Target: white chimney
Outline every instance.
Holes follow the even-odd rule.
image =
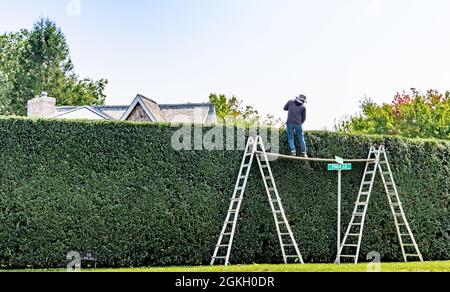
[[[42,92],[40,96],[35,98],[28,101],[28,108],[27,106],[28,113],[28,117],[34,117],[41,118],[50,117],[56,114],[56,99],[54,98],[48,97],[48,96],[47,92]]]

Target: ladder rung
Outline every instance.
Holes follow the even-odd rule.
[[[420,257],[420,255],[416,254],[405,254],[406,257]]]
[[[362,223],[352,223],[349,225],[354,226],[362,226]]]
[[[387,163],[387,161],[379,161],[379,165],[380,164],[386,165]]]
[[[271,178],[271,176],[265,176],[264,179],[266,180],[270,180]]]
[[[373,182],[363,182],[363,185],[369,185]]]
[[[361,234],[349,233],[348,236],[350,236],[359,237],[360,235]]]
[[[282,214],[282,211],[280,210],[275,210],[274,212],[277,214]]]
[[[364,215],[364,213],[356,212],[352,214],[355,216],[358,217],[363,217]]]
[[[392,206],[397,207],[403,206],[401,205],[403,204],[399,203],[395,202],[397,203],[392,203]]]
[[[226,257],[218,256],[214,257],[212,258],[214,259],[226,259]]]
[[[367,174],[375,174],[375,171],[369,171],[367,172],[365,173]]]
[[[239,211],[236,209],[232,209],[227,212],[231,213],[236,213]]]
[[[246,176],[241,176],[240,175],[239,180],[246,179],[248,177]]]
[[[238,202],[242,200],[243,199],[238,198],[236,199],[231,199],[232,202]]]
[[[390,175],[392,173],[388,172],[382,172],[383,175]]]
[[[370,194],[370,192],[361,192],[360,195],[365,196],[371,195]]]
[[[413,244],[403,244],[404,247],[415,247],[415,245]]]
[[[403,214],[401,213],[395,213],[394,216],[399,217],[403,216]]]
[[[226,236],[230,236],[233,234],[231,233],[221,233],[221,235]]]
[[[234,224],[234,221],[228,221],[226,222],[224,223],[226,224]]]
[[[243,168],[247,168],[251,165],[249,164],[245,164],[244,163]]]
[[[221,245],[217,245],[215,246],[220,248],[223,247],[229,247],[229,243],[228,245],[222,244]]]
[[[356,258],[356,256],[348,255],[340,255],[340,257],[345,258]]]
[[[386,184],[385,182],[386,186],[392,186],[395,184],[392,182],[386,182]]]
[[[358,245],[354,244],[345,244],[342,246],[347,247],[358,247]]]
[[[283,244],[284,247],[295,247],[295,245],[293,244]]]
[[[360,206],[367,206],[368,204],[368,202],[356,202],[355,205]]]
[[[289,258],[299,258],[299,256],[297,255],[287,255],[284,257]]]
[[[406,236],[410,237],[410,235],[408,234],[399,234],[403,237],[407,237]]]
[[[288,233],[280,233],[280,236],[290,236],[290,234]]]

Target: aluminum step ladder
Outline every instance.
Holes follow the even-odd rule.
[[[384,145],[379,147],[378,151],[375,147],[371,147],[364,173],[360,189],[351,220],[346,232],[335,263],[340,264],[343,259],[351,259],[358,264],[365,223],[370,200],[376,176],[378,172],[380,173],[393,215],[400,243],[401,248],[405,262],[410,258],[417,258],[423,262],[423,258],[420,252],[402,206]]]
[[[224,262],[225,266],[229,265],[231,253],[240,211],[246,188],[248,179],[255,156],[257,160],[264,183],[273,215],[285,265],[290,261],[304,263],[303,259],[285,213],[275,182],[263,140],[260,136],[256,137],[250,137],[248,141],[231,201],[230,206],[211,261],[211,266],[220,261]]]

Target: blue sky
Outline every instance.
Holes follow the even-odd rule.
[[[238,96],[264,113],[272,113],[284,119],[282,108],[288,99],[302,92],[309,96],[309,119],[305,129],[332,128],[336,119],[358,112],[359,101],[366,95],[378,102],[389,102],[396,92],[414,87],[424,90],[432,88],[443,91],[450,89],[450,16],[450,0],[196,0],[136,0],[132,1],[104,0],[81,0],[81,13],[68,13],[67,6],[75,0],[20,0],[12,1],[0,0],[0,33],[30,27],[39,16],[48,16],[62,28],[68,40],[77,73],[84,77],[109,78],[107,104],[127,104],[138,92],[162,103],[191,102],[205,102],[210,92],[215,92]]]

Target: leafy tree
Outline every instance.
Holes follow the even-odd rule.
[[[429,90],[424,94],[413,88],[410,93],[405,92],[396,94],[392,103],[379,106],[369,99],[365,99],[361,104],[362,114],[345,120],[339,123],[335,128],[339,131],[354,133],[398,135],[413,138],[427,138],[450,139],[450,92],[442,94],[435,90]]]
[[[62,31],[49,19],[41,18],[34,25],[32,31],[24,30],[2,35],[0,37],[0,114],[9,115],[26,115],[26,102],[44,90],[57,99],[58,105],[102,105],[105,99],[104,91],[108,82],[104,79],[96,81],[87,78],[81,79],[75,74],[68,44]]]
[[[228,123],[243,124],[247,126],[252,126],[261,125],[269,127],[276,127],[282,125],[281,120],[276,118],[272,115],[269,114],[263,118],[261,117],[259,113],[254,107],[250,106],[244,106],[243,101],[234,96],[228,98],[222,94],[216,94],[212,93],[214,94],[210,94],[209,101],[215,105],[218,118],[220,122],[224,123]]]

